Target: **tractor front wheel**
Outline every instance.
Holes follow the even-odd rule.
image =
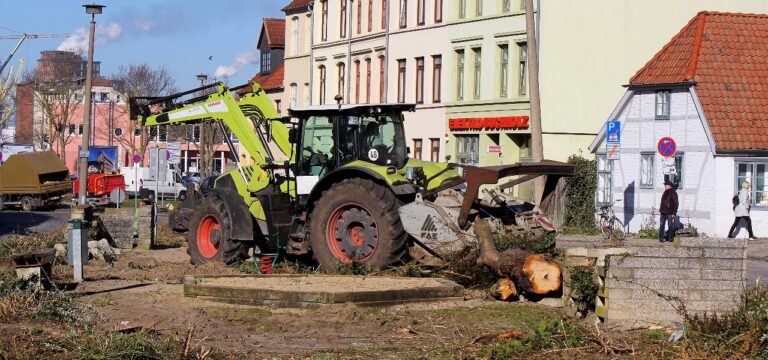
[[[355,178],[345,180],[324,191],[311,214],[310,225],[310,240],[313,256],[322,271],[333,271],[342,263],[365,263],[376,269],[380,269],[402,260],[405,254],[407,234],[404,229],[399,216],[398,210],[400,203],[392,191],[369,180]]]
[[[220,261],[230,265],[246,258],[248,249],[245,243],[231,239],[232,225],[226,206],[221,199],[215,196],[209,196],[202,199],[192,214],[188,228],[187,241],[189,246],[187,251],[190,256],[190,263],[197,265],[215,261]]]

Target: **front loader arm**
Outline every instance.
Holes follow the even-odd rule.
[[[272,161],[266,146],[256,133],[253,127],[229,89],[224,84],[219,83],[166,97],[153,99],[142,106],[136,118],[142,126],[172,125],[181,124],[192,124],[206,122],[222,121],[239,140],[257,164],[266,164]],[[249,112],[262,117],[258,120],[276,119],[278,116],[276,111],[258,84],[253,83],[254,91],[246,94],[245,98],[252,108]],[[177,104],[172,104],[173,100],[195,91],[204,90],[215,86],[217,89],[214,93]],[[273,132],[283,137],[282,132],[278,129],[282,128],[285,133],[284,138],[287,145],[288,131],[282,123],[274,120],[274,124],[280,124],[280,126],[273,126]],[[154,106],[160,106],[164,104],[165,108],[154,114],[150,109]],[[132,103],[132,108],[138,107]],[[290,145],[285,148],[290,149]],[[285,153],[290,154],[290,150]],[[279,147],[283,150],[283,146]]]

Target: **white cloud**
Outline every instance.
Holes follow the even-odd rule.
[[[136,19],[138,20],[134,20],[133,25],[134,23],[134,27],[142,31],[148,32],[152,30],[153,29],[155,25],[152,21],[148,20]]]
[[[252,49],[240,54],[235,57],[235,61],[229,65],[224,65],[218,66],[215,72],[214,76],[219,77],[225,78],[234,76],[242,67],[246,65],[255,63],[259,57],[259,53],[258,49]]]
[[[56,48],[57,50],[72,51],[80,53],[86,52],[88,49],[88,30],[85,28],[78,28]],[[97,24],[95,32],[95,41],[96,45],[103,45],[110,41],[120,37],[123,32],[123,28],[121,24],[116,22],[111,22],[105,25]]]

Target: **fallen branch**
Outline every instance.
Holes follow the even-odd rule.
[[[500,340],[513,339],[521,340],[525,337],[526,333],[521,331],[508,331],[505,332],[480,336],[472,340],[470,344],[475,344],[479,343],[482,344],[486,344],[492,341]]]

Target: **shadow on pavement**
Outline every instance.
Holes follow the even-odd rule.
[[[38,232],[48,231],[47,227],[40,229],[35,228],[52,221],[53,217],[51,213],[12,211],[4,211],[0,212],[0,237],[17,234],[20,235],[26,235]]]

